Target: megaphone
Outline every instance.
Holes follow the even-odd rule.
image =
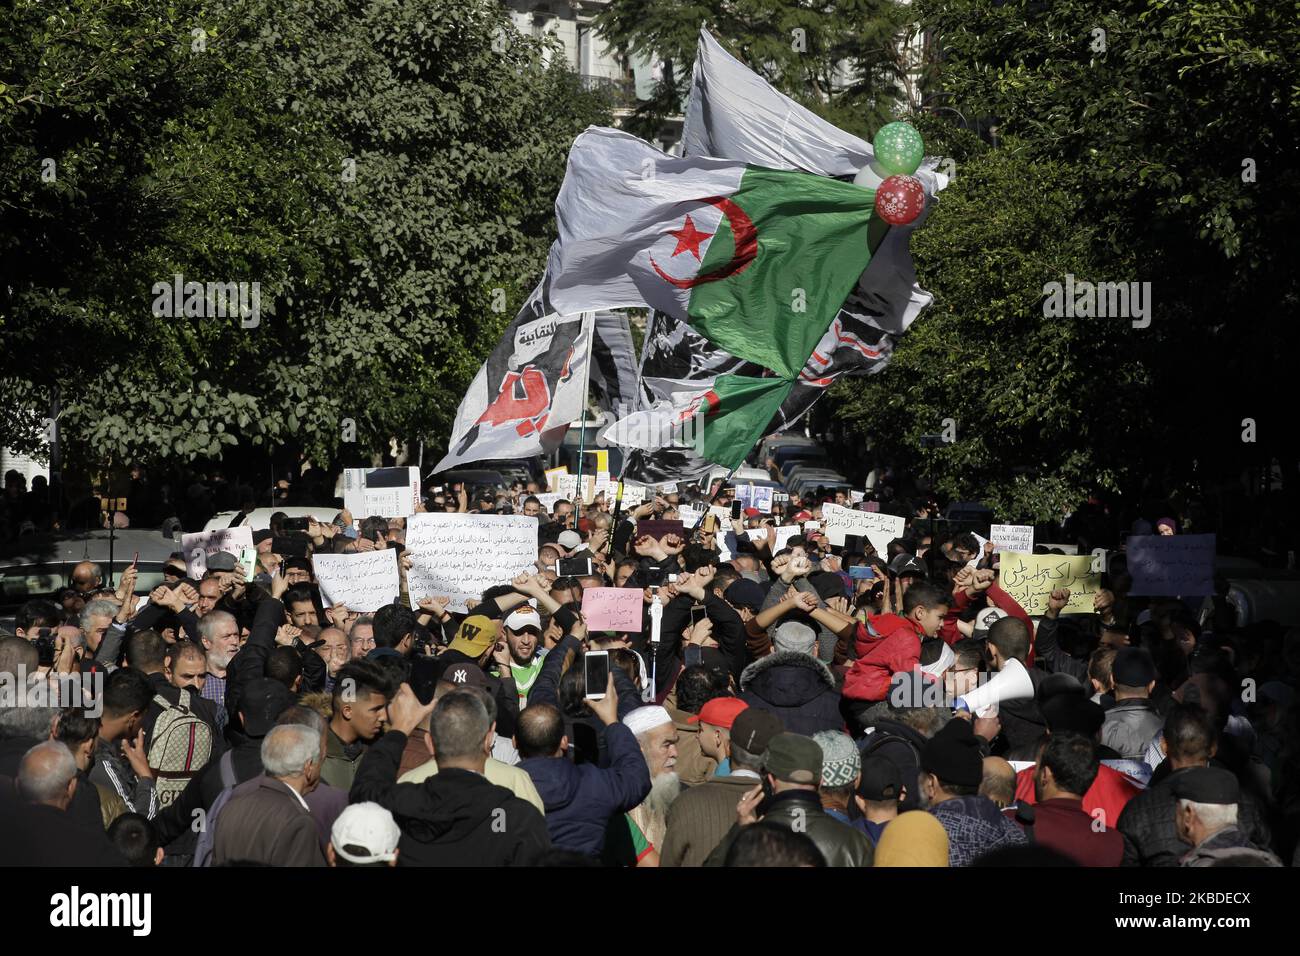
[[[992,716],[996,714],[996,707],[1001,701],[1030,698],[1034,698],[1034,689],[1032,681],[1024,665],[1014,658],[1006,662],[1001,671],[984,684],[969,693],[958,698],[958,703],[981,716]]]

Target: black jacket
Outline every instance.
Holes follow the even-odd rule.
[[[360,764],[349,797],[351,803],[375,801],[391,811],[401,830],[398,865],[480,867],[533,865],[551,846],[543,816],[534,806],[475,772],[446,767],[419,783],[397,783],[398,770],[407,735],[391,730],[372,746]]]
[[[102,809],[98,790],[90,780],[87,771],[78,771],[78,785],[65,812],[68,816],[87,828],[103,831]],[[43,741],[25,738],[11,738],[0,741],[0,790],[12,794],[21,761],[26,752]]]
[[[100,867],[125,867],[126,861],[107,838],[102,826],[89,827],[55,807],[21,803],[6,787],[0,794],[0,866],[29,866],[71,868]]]
[[[874,858],[874,848],[869,838],[862,832],[829,816],[823,808],[816,791],[790,790],[775,795],[767,800],[761,818],[763,824],[780,826],[792,831],[805,833],[814,842],[830,867],[870,867]],[[740,825],[736,823],[705,862],[705,866],[723,866],[731,846],[741,831]]]
[[[1005,742],[1004,755],[1007,759],[1034,760],[1036,756],[1036,746],[1046,731],[1046,722],[1037,704],[1039,686],[1048,673],[1035,666],[1026,669],[1034,688],[1034,697],[1002,701],[999,707],[999,717],[1002,728],[1002,737]]]
[[[528,704],[547,703],[557,706],[565,719],[565,733],[569,738],[572,756],[575,763],[595,763],[603,768],[611,765],[607,750],[605,726],[595,715],[584,709],[581,713],[569,713],[560,701],[558,692],[565,655],[570,651],[575,651],[574,666],[581,667],[581,645],[577,638],[567,634],[544,658],[542,667],[529,693]],[[633,682],[620,667],[611,667],[618,699],[617,715],[620,721],[633,710],[643,704]]]
[[[807,654],[796,652],[776,652],[745,667],[740,678],[740,698],[749,704],[770,711],[780,718],[787,731],[808,736],[822,730],[844,730],[844,721],[839,708],[840,695],[836,688],[834,677],[826,664]]]
[[[927,739],[919,732],[903,724],[887,720],[878,720],[869,728],[872,732],[860,739],[859,748],[863,758],[874,755],[884,756],[892,761],[899,770],[906,796],[900,806],[900,812],[920,809],[919,793],[920,752]]]
[[[1042,618],[1036,629],[1034,643],[1035,662],[1038,667],[1053,673],[1063,673],[1074,677],[1080,681],[1086,688],[1090,688],[1088,673],[1088,660],[1074,657],[1061,647],[1057,638],[1058,622],[1055,618]]]

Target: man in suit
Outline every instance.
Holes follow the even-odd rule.
[[[327,866],[317,832],[304,796],[318,785],[324,753],[324,735],[313,728],[299,725],[281,725],[273,728],[262,741],[261,756],[265,773],[236,787],[215,824],[213,866],[241,863],[275,866]]]

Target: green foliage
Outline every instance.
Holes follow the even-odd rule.
[[[975,145],[971,135],[918,116],[929,153],[955,157],[958,175],[913,241],[921,284],[936,294],[936,302],[904,337],[891,366],[873,380],[841,383],[839,393],[879,453],[924,471],[948,494],[990,501],[1006,519],[1050,519],[1094,486],[1165,495],[1174,487],[1229,480],[1248,456],[1289,454],[1292,430],[1284,422],[1291,357],[1300,341],[1293,321],[1299,292],[1292,263],[1300,180],[1295,157],[1300,80],[1292,53],[1300,44],[1300,24],[1289,5],[1228,0],[1034,3],[979,0],[918,0],[913,11],[940,40],[944,56],[937,67],[945,124],[957,113],[999,133],[996,149]],[[1151,327],[1137,330],[1124,318],[1050,318],[1043,315],[1044,284],[1070,274],[1087,281],[1152,283]],[[957,443],[923,452],[918,437],[938,432],[945,416],[957,421]],[[1256,446],[1241,445],[1245,417],[1268,421]],[[1258,166],[1258,182],[1242,181],[1247,158]]]
[[[318,3],[260,0],[216,7],[186,0],[78,0],[59,13],[34,0],[0,11],[0,210],[0,287],[0,376],[10,408],[43,410],[56,383],[66,408],[65,436],[92,461],[215,456],[234,446],[295,447],[317,460],[360,460],[394,435],[412,441],[444,437],[463,389],[540,272],[553,230],[551,207],[571,140],[587,124],[609,122],[607,107],[561,67],[544,69],[539,42],[519,36],[493,0],[328,0]],[[245,329],[238,319],[157,317],[152,286],[179,273],[187,280],[261,283],[261,323]],[[12,412],[0,419],[0,443],[33,447],[33,420]],[[357,446],[340,446],[346,418],[356,424]],[[40,178],[46,156],[58,163],[54,182]],[[496,289],[505,290],[505,312],[491,309]]]

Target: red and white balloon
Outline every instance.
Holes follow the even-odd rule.
[[[903,225],[913,222],[925,208],[925,192],[920,180],[911,175],[894,175],[884,179],[876,191],[875,212],[883,219],[892,225]]]

